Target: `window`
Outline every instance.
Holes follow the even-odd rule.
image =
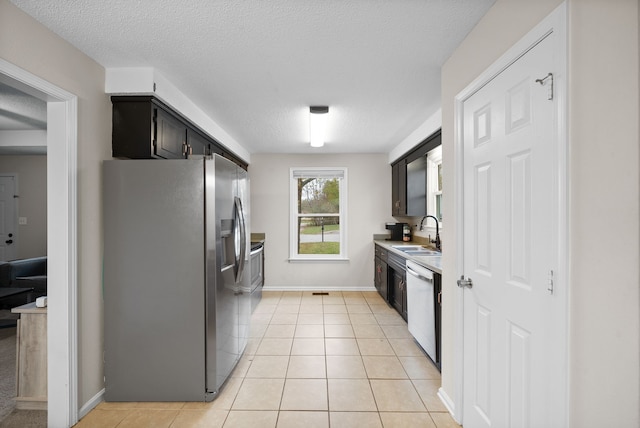
[[[427,153],[427,171],[428,195],[427,208],[428,214],[433,215],[438,218],[438,221],[442,222],[442,146],[438,146]]]
[[[290,259],[295,260],[343,260],[347,258],[346,251],[346,194],[347,168],[324,168],[316,167],[314,168],[291,168],[290,175],[290,197],[291,215],[290,226],[291,230]]]

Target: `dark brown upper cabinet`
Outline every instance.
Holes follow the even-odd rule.
[[[187,134],[187,126],[173,115],[158,107],[153,108],[154,118],[154,129],[152,141],[152,149],[155,156],[167,159],[185,158],[187,154],[187,144],[186,140]]]
[[[438,130],[424,140],[417,146],[392,164],[392,216],[422,216],[427,215],[427,194],[428,188],[427,153],[441,144],[441,131]]]
[[[401,159],[401,160],[392,165],[392,216],[401,216],[406,215],[407,189],[406,172],[407,174],[406,163],[406,159]]]
[[[427,212],[427,158],[425,154],[407,163],[406,168],[407,170],[406,175],[407,201],[406,214],[409,216],[424,216]]]
[[[151,96],[113,96],[111,99],[113,108],[112,131],[112,156],[116,158],[147,159],[177,159],[200,155],[207,156],[215,153],[231,160],[246,170],[247,164],[217,141],[203,132],[195,125],[186,118],[159,100]]]

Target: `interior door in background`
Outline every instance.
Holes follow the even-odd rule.
[[[16,198],[17,187],[15,176],[2,175],[0,178],[0,261],[12,260],[16,258],[17,250],[17,221]]]
[[[472,279],[472,287],[464,290],[463,422],[465,427],[552,427],[564,424],[554,412],[554,394],[562,390],[564,381],[557,368],[565,362],[557,344],[563,334],[563,294],[555,295],[549,285],[558,269],[558,229],[559,209],[557,116],[557,97],[553,99],[551,73],[555,73],[555,33],[551,33],[464,101],[464,153],[464,274]]]

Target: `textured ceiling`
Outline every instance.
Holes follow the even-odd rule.
[[[116,67],[153,67],[187,96],[239,143],[252,153],[388,153],[440,107],[440,67],[494,2],[490,0],[194,0],[187,1],[167,0],[10,0],[16,5],[107,68]],[[319,150],[309,148],[307,111],[309,105],[329,105],[330,111],[327,144]]]
[[[46,129],[47,111],[46,102],[31,96],[12,87],[0,82],[0,130],[32,130],[37,129],[41,130]]]

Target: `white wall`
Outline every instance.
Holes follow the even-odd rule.
[[[17,217],[27,217],[27,225],[18,225],[18,250],[15,259],[43,256],[47,254],[47,161],[46,156],[0,156],[0,173],[17,173],[18,181],[18,207]]]
[[[79,409],[103,388],[103,341],[102,326],[103,320],[101,287],[102,241],[101,160],[111,158],[111,104],[104,92],[105,71],[101,66],[6,0],[0,0],[0,57],[73,94],[78,97],[78,159],[77,163],[78,203],[78,343],[79,347],[78,364],[79,385],[78,404]]]
[[[14,150],[18,147],[29,154],[42,154],[46,153],[47,141],[47,131],[46,130],[0,130],[0,147],[9,151]]]
[[[385,233],[384,222],[393,220],[391,214],[391,168],[386,154],[307,155],[253,154],[249,172],[251,191],[251,232],[266,233],[265,256],[265,288],[296,289],[373,289],[373,267],[374,249],[372,241],[374,233]],[[291,167],[304,167],[331,166],[348,168],[348,217],[347,221],[349,262],[289,262],[289,175]]]
[[[639,274],[639,194],[638,1],[634,0],[569,0],[569,70],[570,222],[570,274],[569,377],[570,427],[640,427],[639,353],[640,349]],[[444,216],[452,218],[455,195],[454,118],[454,97],[510,47],[561,3],[557,0],[524,1],[520,0],[498,0],[444,65],[442,70],[443,162],[448,166],[444,171],[444,201]],[[460,351],[453,348],[454,331],[455,247],[457,232],[454,224],[448,224],[446,249],[443,262],[443,340],[442,387],[450,398],[456,396],[453,368],[454,354]]]
[[[388,159],[390,163],[394,162],[423,141],[428,137],[442,127],[442,111],[440,109],[428,118],[414,131],[389,152]]]

